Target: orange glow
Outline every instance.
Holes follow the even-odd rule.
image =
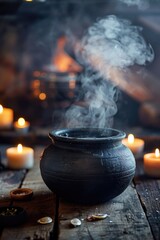
[[[40,85],[40,81],[38,80],[34,80],[32,83],[32,87],[34,88],[38,88]]]
[[[155,149],[155,154],[156,158],[159,158],[160,156],[160,152],[158,148]]]
[[[36,79],[32,82],[31,86],[33,93],[34,96],[37,97],[39,96],[40,92],[40,80]]]
[[[79,71],[81,70],[81,66],[77,63],[74,60],[74,59],[67,54],[64,49],[65,47],[66,41],[67,43],[67,38],[63,36],[64,37],[59,38],[58,41],[57,45],[57,49],[54,56],[53,63],[57,70],[62,72],[71,71]]]
[[[39,99],[43,101],[44,100],[46,99],[46,94],[42,92],[42,93],[39,94]]]

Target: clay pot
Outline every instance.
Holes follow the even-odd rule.
[[[135,173],[135,160],[133,155],[129,149],[122,144],[122,140],[125,136],[124,132],[114,129],[81,128],[77,128],[73,129],[63,129],[52,131],[49,135],[53,143],[44,150],[40,163],[40,167],[42,178],[49,189],[57,194],[66,201],[79,203],[90,204],[103,203],[117,196],[123,192],[131,182]]]

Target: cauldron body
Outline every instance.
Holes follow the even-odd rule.
[[[49,189],[57,194],[66,201],[79,203],[90,204],[103,203],[117,196],[123,192],[131,182],[135,173],[135,160],[133,155],[129,149],[122,144],[122,140],[125,136],[124,132],[114,129],[104,129],[84,128],[78,129],[66,129],[56,130],[50,133],[49,135],[53,143],[44,150],[40,163],[40,167],[42,178]]]

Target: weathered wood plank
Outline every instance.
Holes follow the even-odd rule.
[[[145,212],[151,228],[152,230],[153,235],[156,240],[159,240],[160,238],[160,179],[155,179],[148,177],[144,174],[143,165],[143,159],[138,159],[137,166],[136,176],[134,182],[135,180],[135,183],[136,189],[139,195]]]
[[[26,171],[24,170],[14,171],[10,170],[6,170],[1,172],[0,173],[0,202],[7,200],[7,202],[10,198],[10,191],[15,188],[18,188],[20,185],[26,173]]]
[[[53,196],[51,194],[39,195],[37,194],[31,201],[27,202],[20,202],[15,204],[22,207],[27,211],[27,213],[28,217],[27,222],[20,226],[12,228],[6,228],[3,230],[1,240],[10,240],[17,239],[15,240],[29,239],[42,239],[47,240],[52,229],[52,224],[44,225],[40,225],[37,221],[38,219],[42,217],[49,216],[53,218],[54,212],[54,204],[52,204],[53,200]]]
[[[71,239],[69,240],[80,239],[94,239],[92,240],[112,239],[119,240],[117,239],[129,240],[133,240],[144,239],[149,240],[153,239],[145,214],[142,208],[135,190],[131,185],[121,195],[109,202],[101,205],[91,206],[74,206],[71,204],[61,203],[60,210],[60,234],[59,239],[62,240]],[[87,222],[87,216],[96,213],[107,213],[108,217],[104,220],[93,222]],[[70,225],[70,220],[75,217],[83,221],[81,227],[73,228]]]
[[[26,170],[25,169],[21,170],[12,170],[5,168],[7,169],[3,169],[5,170],[0,171],[0,203],[2,206],[2,202],[6,201],[10,201],[10,191],[15,188],[18,188],[21,184],[21,183],[25,176],[26,172]],[[7,146],[0,146],[1,159],[1,163],[5,165],[5,166],[7,165],[6,152]]]
[[[109,202],[104,204],[89,206],[71,204],[60,201],[59,214],[59,240],[67,240],[65,239],[74,240],[82,239],[89,240],[87,239],[101,240],[105,239],[116,240],[120,239],[127,240],[135,240],[144,238],[146,240],[152,240],[153,238],[147,219],[140,203],[139,198],[133,186],[129,186],[121,195]],[[28,240],[35,239],[39,239],[48,240],[51,229],[52,231],[53,224],[44,225],[40,225],[36,222],[40,217],[49,216],[54,218],[54,195],[46,186],[43,182],[40,172],[39,165],[41,152],[42,152],[44,148],[35,148],[35,163],[33,168],[27,174],[23,182],[22,187],[28,187],[33,189],[33,197],[30,201],[20,202],[14,202],[14,204],[25,208],[28,215],[28,221],[21,226],[14,228],[5,228],[2,233],[1,240],[14,240],[12,239],[20,240],[24,239]],[[95,213],[107,213],[108,217],[104,220],[93,222],[87,222],[86,220],[87,216]],[[76,217],[82,220],[82,226],[73,229],[70,225],[70,220],[75,217]]]
[[[54,198],[53,193],[49,190],[48,189],[45,184],[44,184],[40,174],[39,163],[40,159],[40,155],[43,150],[43,148],[38,148],[36,149],[35,150],[35,163],[33,169],[30,170],[27,174],[22,186],[23,187],[31,188],[33,191],[33,198],[29,201],[14,201],[13,205],[15,205],[23,207],[27,212],[28,218],[26,223],[13,229],[14,228],[5,228],[2,234],[1,239],[2,240],[10,240],[17,239],[15,240],[30,239],[48,239],[53,224],[43,225],[41,225],[36,221],[40,218],[46,216],[54,217]]]
[[[10,195],[10,191],[15,188],[18,188],[21,184],[21,183],[25,176],[26,172],[26,170],[18,170],[13,171],[8,169],[2,169],[4,170],[0,171],[0,206],[9,206],[11,202]],[[7,146],[0,146],[1,158],[2,156],[1,163],[2,163],[6,165],[6,158],[5,153]],[[3,230],[0,225],[0,237]]]

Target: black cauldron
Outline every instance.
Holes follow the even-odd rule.
[[[49,189],[59,195],[62,199],[71,202],[86,204],[93,204],[105,202],[115,197],[123,192],[131,182],[135,173],[135,160],[133,155],[129,149],[122,144],[122,140],[125,136],[124,132],[115,129],[87,128],[76,128],[74,129],[63,129],[52,131],[49,135],[53,143],[44,150],[40,163],[40,167],[42,178]]]

